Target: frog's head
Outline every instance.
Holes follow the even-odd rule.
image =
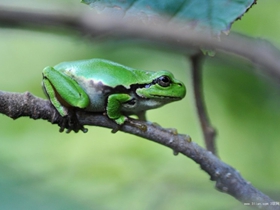
[[[157,101],[161,103],[162,105],[170,102],[179,100],[183,98],[186,94],[186,89],[184,84],[180,81],[174,78],[173,74],[172,73],[168,71],[162,70],[163,71],[154,72],[150,77],[151,82],[147,84],[142,88],[138,88],[136,92],[139,96],[148,99],[152,99]]]

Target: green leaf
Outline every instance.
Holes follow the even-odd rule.
[[[221,32],[229,32],[231,25],[235,20],[240,18],[252,5],[256,3],[256,0],[82,0],[82,3],[87,4],[96,9],[99,13],[103,13],[112,15],[116,15],[120,17],[129,18],[134,17],[145,20],[145,22],[149,21],[153,21],[162,16],[167,17],[171,22],[176,21],[183,21],[187,28],[199,31],[208,27],[209,27],[212,33],[217,34]]]

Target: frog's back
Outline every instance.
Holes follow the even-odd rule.
[[[115,87],[119,85],[124,85],[127,89],[133,83],[141,82],[142,77],[144,82],[145,78],[145,71],[137,70],[122,65],[114,62],[102,59],[89,59],[91,60],[86,60],[67,62],[61,63],[55,66],[55,69],[59,70],[72,77],[79,80],[93,80],[98,83],[101,82],[105,85],[107,85],[111,87]]]

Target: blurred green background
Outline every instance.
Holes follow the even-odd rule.
[[[58,132],[58,127],[42,120],[33,121],[27,118],[13,120],[0,114],[0,209],[79,209],[86,210],[93,209],[116,210],[123,209],[146,210],[159,209],[163,210],[200,209],[248,209],[233,198],[214,189],[214,183],[209,180],[209,176],[205,173],[191,160],[181,155],[173,156],[170,149],[131,135],[121,133],[111,134],[110,130],[96,127],[89,127],[89,133],[67,134]],[[204,83],[206,102],[211,120],[218,131],[217,144],[220,157],[227,163],[238,169],[243,176],[255,186],[280,202],[280,170],[279,166],[280,130],[280,85],[266,76],[255,66],[239,59],[218,55],[205,61]],[[29,91],[37,96],[45,98],[41,88],[41,71],[45,66],[54,65],[62,61],[85,59],[96,57],[108,59],[136,68],[148,70],[168,69],[184,81],[188,89],[188,94],[184,100],[148,112],[148,119],[165,127],[177,128],[179,132],[189,134],[195,142],[203,146],[202,136],[196,115],[192,94],[188,61],[182,55],[141,43],[92,40],[69,34],[0,28],[0,57],[1,65],[0,90],[18,92]],[[233,24],[232,30],[252,36],[266,38],[279,47],[280,23],[279,0],[260,0],[241,20]],[[88,9],[86,5],[80,4],[78,0],[64,0],[13,1],[1,0],[0,5],[14,6],[20,9],[36,9],[67,10],[71,12]]]

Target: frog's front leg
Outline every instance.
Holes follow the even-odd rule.
[[[120,126],[126,121],[128,121],[134,126],[142,130],[142,131],[146,131],[147,130],[146,126],[139,123],[137,123],[128,119],[128,117],[127,117],[121,113],[121,108],[123,104],[131,104],[131,105],[135,103],[135,100],[130,95],[126,94],[113,94],[108,97],[107,112],[108,117],[111,119],[112,119]],[[145,111],[137,113],[138,118],[142,120],[145,120]],[[111,131],[114,133],[118,131],[119,127]]]
[[[122,125],[127,119],[127,117],[122,114],[121,111],[121,107],[123,103],[129,102],[132,98],[130,95],[126,94],[113,94],[108,97],[107,110],[107,114],[109,118],[114,120],[118,125]]]

